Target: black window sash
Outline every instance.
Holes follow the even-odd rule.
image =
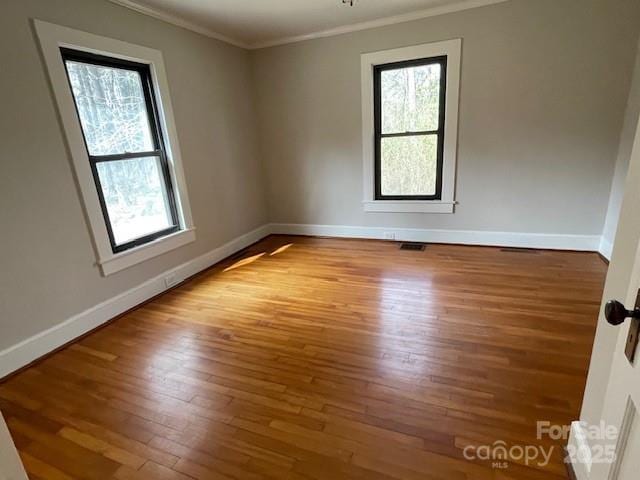
[[[442,200],[442,180],[444,148],[446,98],[447,66],[447,55],[429,58],[397,62],[374,66],[373,72],[374,78],[374,160],[375,164],[374,173],[375,200]],[[439,99],[438,129],[434,130],[387,133],[382,133],[381,77],[381,73],[386,70],[393,70],[433,64],[439,64],[441,68]],[[421,136],[432,135],[437,137],[436,191],[433,195],[383,195],[381,177],[381,144],[383,138]]]
[[[180,230],[180,223],[172,180],[161,127],[159,120],[159,114],[149,65],[66,48],[60,48],[66,72],[66,61],[71,61],[126,70],[136,71],[140,75],[148,121],[155,150],[138,152],[125,152],[120,154],[102,155],[91,155],[89,151],[69,76],[67,70],[67,76],[77,114],[90,163],[93,177],[97,189],[99,201],[113,253],[119,253],[140,246]],[[111,222],[97,168],[98,163],[146,157],[158,157],[160,162],[172,223],[171,227],[134,239],[122,244],[116,244]]]

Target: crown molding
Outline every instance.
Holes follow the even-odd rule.
[[[210,29],[194,23],[172,14],[150,7],[141,5],[131,0],[108,0],[112,3],[128,8],[137,12],[189,30],[214,39],[230,44],[234,46],[246,49],[250,49],[251,45],[234,38],[228,37]]]
[[[172,24],[244,49],[253,50],[300,42],[315,39],[328,37],[416,20],[505,2],[510,0],[462,0],[449,4],[430,7],[425,9],[405,14],[381,18],[374,20],[350,24],[302,35],[290,36],[262,42],[249,43],[224,35],[175,15],[150,7],[141,5],[133,0],[108,0],[113,3]]]
[[[286,37],[269,41],[253,43],[248,47],[251,49],[258,49],[300,42],[315,39],[329,37],[369,29],[417,20],[424,18],[441,15],[474,8],[505,2],[510,0],[462,0],[451,4],[436,6],[421,10],[405,14],[382,18],[374,20],[346,25],[302,35]]]

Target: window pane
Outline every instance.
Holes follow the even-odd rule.
[[[435,195],[436,191],[437,163],[437,135],[422,135],[418,136],[398,137],[387,137],[381,139],[381,195]]]
[[[155,149],[151,133],[140,74],[135,71],[95,65],[73,61],[65,61],[88,149],[91,156],[150,151]]]
[[[439,115],[441,64],[432,64],[393,70],[381,70],[381,93],[382,133],[393,133],[417,131],[430,131],[438,129]]]
[[[96,165],[115,241],[117,245],[169,228],[173,225],[170,207],[167,199],[166,188],[158,156],[100,162]]]

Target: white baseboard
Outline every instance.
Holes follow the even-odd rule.
[[[264,225],[231,241],[203,255],[159,275],[115,297],[101,303],[50,328],[0,352],[0,379],[17,370],[99,326],[128,310],[161,293],[176,284],[213,265],[223,259],[269,235],[270,231],[270,225]],[[171,284],[167,285],[165,280],[168,276],[172,278]]]
[[[292,224],[281,224],[273,223],[271,227],[271,233],[283,234],[340,237],[378,239],[392,239],[402,241],[408,241],[511,247],[588,251],[599,251],[601,235],[576,235],[525,233],[481,231],[396,228],[328,225]]]
[[[574,421],[571,425],[570,435],[567,448],[575,457],[571,463],[574,472],[576,476],[576,480],[588,480],[591,472],[592,462],[591,450],[586,432],[585,432],[582,424],[578,421]]]
[[[608,260],[612,260],[611,259],[613,247],[613,243],[603,236],[601,238],[599,246],[598,251],[602,256]]]
[[[329,225],[287,224],[266,224],[186,263],[163,273],[113,298],[99,304],[54,326],[0,352],[0,378],[9,374],[97,327],[124,312],[163,292],[173,285],[182,281],[272,233],[281,234],[400,240],[426,242],[569,250],[600,251],[602,241],[600,236],[578,235],[538,234],[479,231],[394,228]],[[172,284],[168,286],[164,280],[172,276]]]

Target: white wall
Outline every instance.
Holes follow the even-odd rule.
[[[267,222],[261,166],[257,153],[250,79],[250,58],[248,52],[115,5],[105,0],[1,0],[0,16],[0,226],[0,351],[140,284],[171,268],[193,259]],[[197,236],[196,242],[108,277],[102,277],[97,266],[88,228],[73,175],[63,133],[31,23],[32,17],[161,50],[164,56]]]
[[[257,92],[262,157],[265,165],[271,222],[282,223],[562,234],[599,236],[602,232],[640,27],[640,2],[633,0],[514,0],[504,3],[376,29],[253,51],[253,81]],[[463,38],[463,49],[457,191],[458,207],[454,215],[367,213],[363,212],[360,99],[360,53],[448,39]]]
[[[613,175],[607,212],[603,230],[601,252],[606,258],[610,258],[619,218],[624,189],[624,182],[627,175],[629,162],[640,111],[640,48],[638,48],[632,82],[623,124],[615,167]]]

